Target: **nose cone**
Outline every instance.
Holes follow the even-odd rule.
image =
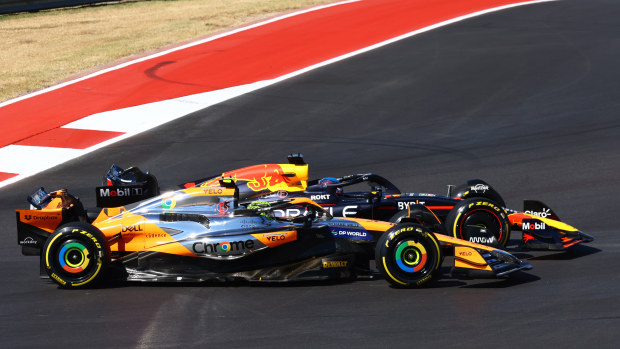
[[[590,242],[594,240],[594,237],[590,235],[580,231],[577,231],[578,237],[580,239],[584,242],[586,243]]]
[[[588,243],[594,240],[594,237],[590,235],[580,231],[573,231],[571,232],[566,232],[566,234],[564,238],[562,238],[563,242],[563,248],[567,248],[574,245],[584,243]]]

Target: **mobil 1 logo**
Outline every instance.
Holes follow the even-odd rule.
[[[126,186],[112,186],[96,187],[96,199],[98,207],[114,207],[121,206],[138,201],[143,199],[144,193],[144,188],[140,185],[130,185]]]

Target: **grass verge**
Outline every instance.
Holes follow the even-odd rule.
[[[86,73],[106,64],[178,43],[185,42],[297,9],[333,2],[335,0],[167,0],[127,2],[13,15],[0,15],[0,33],[3,45],[0,55],[0,102],[56,84],[73,76]]]

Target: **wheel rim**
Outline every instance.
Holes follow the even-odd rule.
[[[459,228],[460,238],[466,240],[470,237],[465,235],[464,228],[467,226],[479,226],[487,230],[490,230],[497,240],[501,242],[504,232],[503,226],[498,216],[493,212],[486,209],[477,209],[468,213],[463,219],[462,223]]]
[[[416,273],[423,269],[426,264],[428,258],[426,250],[422,244],[408,240],[400,243],[397,247],[395,253],[395,260],[398,267],[402,270],[408,273]]]
[[[87,247],[79,241],[70,240],[63,243],[59,248],[58,257],[59,264],[62,269],[67,272],[74,275],[84,272],[88,267],[90,263],[90,253]]]

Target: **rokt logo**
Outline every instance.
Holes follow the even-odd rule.
[[[329,200],[330,198],[330,194],[318,194],[316,195],[312,195],[311,194],[310,199],[314,201],[321,200]]]

